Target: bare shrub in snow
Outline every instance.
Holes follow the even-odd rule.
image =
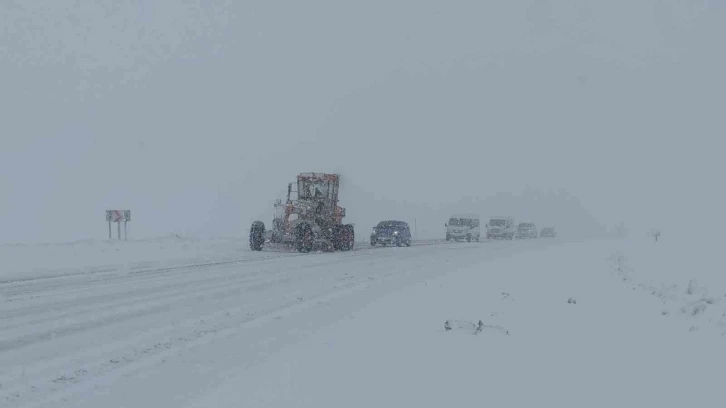
[[[486,328],[494,329],[501,332],[506,335],[510,335],[509,331],[505,328],[503,326],[495,325],[486,325],[480,320],[478,323],[475,335],[481,332]]]
[[[446,331],[455,330],[466,330],[475,331],[477,326],[477,325],[472,322],[468,321],[450,319],[445,322],[444,327]]]
[[[661,231],[658,229],[656,228],[651,230],[650,234],[654,239],[657,242],[661,234]]]
[[[446,321],[444,325],[445,331],[458,330],[462,330],[470,332],[475,335],[481,332],[485,329],[493,329],[501,332],[506,335],[510,334],[508,330],[502,326],[496,325],[490,325],[484,324],[482,320],[479,320],[476,324],[470,321],[458,320],[453,320],[451,319]]]
[[[694,302],[681,308],[681,312],[684,314],[687,314],[691,316],[696,316],[702,313],[706,310],[706,304],[699,302]]]
[[[509,300],[514,301],[514,300],[509,293],[505,292],[502,292],[502,300]]]
[[[567,302],[569,304],[575,304],[577,303],[575,299],[571,297],[570,297]]]
[[[702,303],[695,305],[692,308],[692,315],[694,316],[702,313],[705,312],[706,308],[706,304]]]
[[[691,279],[688,284],[686,291],[686,295],[700,295],[702,300],[708,296],[708,291],[706,287],[699,286],[697,279]]]

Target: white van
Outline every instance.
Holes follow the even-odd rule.
[[[447,229],[446,232],[446,241],[456,240],[454,241],[465,240],[468,242],[480,240],[480,220],[478,215],[470,214],[453,214],[445,225]]]
[[[515,221],[513,217],[505,216],[495,216],[490,218],[490,220],[486,227],[487,227],[487,239],[506,239],[513,240],[515,237]]]

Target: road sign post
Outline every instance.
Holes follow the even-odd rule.
[[[121,223],[123,220],[124,226],[124,239],[128,241],[127,228],[127,222],[130,221],[131,215],[130,210],[106,210],[106,220],[109,224],[109,239],[112,239],[111,224],[113,222],[117,223],[117,228],[118,240],[121,240]]]

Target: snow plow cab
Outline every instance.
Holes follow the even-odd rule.
[[[309,252],[313,250],[331,251],[342,250],[352,250],[354,243],[354,224],[342,224],[345,216],[345,208],[338,206],[338,197],[340,178],[339,174],[315,173],[302,173],[297,176],[297,189],[293,191],[293,183],[288,184],[287,201],[278,200],[274,205],[276,212],[272,222],[272,229],[267,235],[262,227],[262,233],[266,235],[271,243],[294,247],[299,252]],[[291,197],[292,193],[296,193],[296,200]],[[260,220],[252,224],[259,226]],[[261,250],[261,246],[257,246],[254,250]],[[252,231],[250,241],[253,242]]]

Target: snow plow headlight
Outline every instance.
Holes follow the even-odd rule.
[[[394,235],[398,235],[398,231],[394,231],[393,234]]]

